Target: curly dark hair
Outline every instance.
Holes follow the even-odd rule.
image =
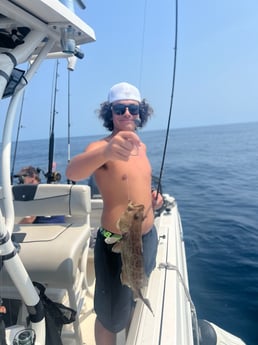
[[[112,110],[111,109],[112,104],[107,101],[105,102],[104,102],[100,105],[100,109],[96,111],[99,113],[99,118],[103,120],[103,126],[109,130],[109,131],[113,131],[114,127],[113,122]],[[140,123],[137,127],[143,127],[147,122],[149,118],[153,113],[153,108],[147,103],[145,99],[144,99],[140,102],[139,107],[139,114],[141,122]]]

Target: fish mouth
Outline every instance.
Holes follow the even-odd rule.
[[[133,202],[129,202],[128,205],[128,211],[136,210],[141,211],[145,210],[144,209],[144,205],[142,204],[134,204]]]

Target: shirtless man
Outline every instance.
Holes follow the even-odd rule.
[[[123,286],[120,281],[121,265],[121,255],[112,252],[112,244],[108,244],[107,237],[113,242],[120,238],[120,233],[116,225],[117,221],[125,210],[129,200],[138,204],[145,204],[145,219],[142,224],[144,262],[146,274],[149,276],[155,265],[157,246],[157,234],[154,225],[154,215],[153,208],[162,206],[162,197],[151,191],[151,178],[152,170],[146,152],[146,147],[135,132],[136,128],[144,126],[153,110],[146,101],[141,99],[139,90],[130,84],[124,82],[113,85],[108,95],[108,101],[101,105],[99,117],[104,120],[104,126],[111,131],[111,135],[89,145],[84,152],[74,157],[70,162],[66,171],[67,178],[74,181],[80,180],[94,174],[99,191],[102,196],[104,205],[101,220],[101,226],[98,232],[94,254],[96,278],[96,284],[94,300],[94,305],[97,316],[95,326],[95,337],[97,345],[116,345],[116,333],[127,327],[129,323],[133,306],[132,292],[127,286]]]

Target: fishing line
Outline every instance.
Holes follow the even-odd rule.
[[[170,106],[166,133],[164,146],[161,165],[160,169],[160,173],[159,175],[157,188],[156,199],[157,201],[158,195],[159,191],[160,193],[161,187],[161,181],[163,173],[165,160],[166,156],[167,147],[169,134],[171,120],[174,96],[175,82],[176,69],[177,55],[177,48],[178,28],[178,0],[176,0],[175,3],[175,37],[174,42],[175,40],[174,53],[174,62],[173,69],[172,84],[171,91]]]
[[[145,42],[145,38],[146,22],[146,16],[147,0],[145,0],[144,6],[143,21],[143,27],[142,42],[141,46],[140,63],[140,70],[139,85],[140,90],[141,88],[142,79],[143,61],[143,55]]]

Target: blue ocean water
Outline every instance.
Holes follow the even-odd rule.
[[[224,329],[240,337],[249,345],[258,345],[258,221],[258,123],[249,123],[184,129],[172,129],[170,133],[162,181],[163,191],[171,193],[176,198],[182,219],[187,257],[191,296],[196,306],[198,317],[209,320]],[[19,143],[15,167],[17,172],[21,167],[31,164],[47,171],[48,145],[48,140],[40,140]],[[159,176],[165,133],[164,131],[140,132],[141,139],[147,144],[149,158],[152,164],[154,175]],[[65,183],[64,171],[68,160],[66,139],[57,139],[55,145],[55,161]],[[71,138],[71,156],[81,152],[88,143],[99,138],[95,136]]]

